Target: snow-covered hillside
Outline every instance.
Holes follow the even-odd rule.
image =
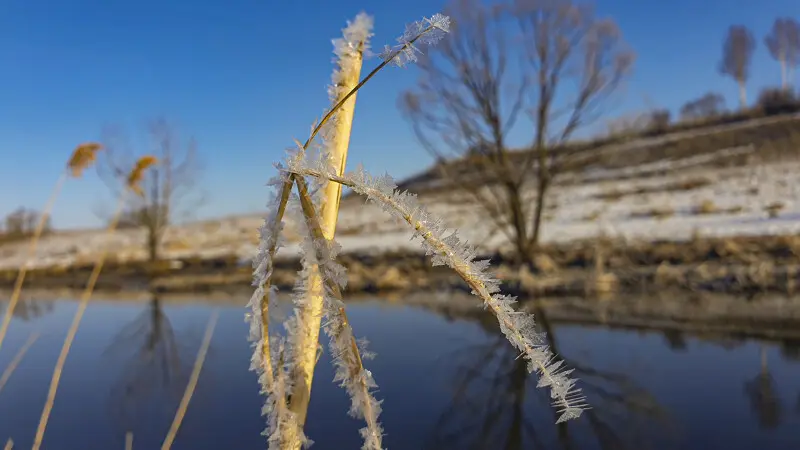
[[[722,168],[701,164],[711,159],[721,160],[753,151],[751,147],[729,149],[673,161],[663,161],[615,170],[590,170],[565,178],[551,189],[543,234],[543,241],[565,241],[588,238],[602,234],[635,239],[685,239],[697,233],[704,235],[783,234],[800,232],[800,161],[783,161]],[[202,257],[236,255],[244,261],[253,256],[257,243],[257,231],[262,219],[258,216],[245,216],[186,225],[169,231],[164,244],[164,255],[173,258],[196,255]],[[342,203],[336,237],[345,252],[377,252],[419,249],[418,243],[410,240],[411,234],[404,224],[396,223],[376,207],[352,199]],[[120,261],[144,258],[144,233],[139,230],[124,230],[109,236],[99,230],[50,235],[41,241],[34,266],[70,265],[76,262],[88,262],[103,248]],[[479,243],[486,249],[502,248],[506,244],[502,233],[492,231],[491,221],[484,219],[484,212],[462,192],[451,191],[421,196],[420,200],[473,243]],[[15,268],[24,262],[27,243],[0,246],[0,268]],[[281,250],[282,256],[295,257],[297,250],[292,225],[287,224],[289,245]],[[535,193],[528,192],[529,201],[533,201]]]

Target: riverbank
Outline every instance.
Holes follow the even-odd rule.
[[[508,291],[523,296],[557,296],[625,294],[655,291],[667,288],[677,290],[748,294],[763,292],[793,293],[800,288],[800,236],[750,236],[650,242],[599,239],[543,246],[532,268],[515,265],[501,254],[486,255],[492,262],[492,269]],[[249,289],[252,268],[234,256],[204,259],[192,258],[164,261],[157,263],[109,261],[96,284],[98,289],[110,291],[138,291],[202,293]],[[368,293],[398,291],[407,292],[441,289],[462,290],[468,287],[447,267],[432,267],[424,255],[413,252],[395,252],[379,255],[351,253],[342,255],[340,261],[348,271],[348,293]],[[92,265],[88,264],[67,267],[32,268],[26,278],[26,286],[32,288],[81,288],[88,278]],[[292,289],[300,261],[285,258],[276,261],[272,282],[282,290]],[[0,269],[0,287],[10,288],[14,282],[17,270]]]

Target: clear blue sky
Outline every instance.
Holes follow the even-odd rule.
[[[406,23],[439,11],[442,0],[364,1],[166,0],[115,1],[111,0],[3,0],[0,4],[0,175],[0,216],[21,205],[40,209],[75,143],[97,139],[104,124],[122,125],[132,134],[140,131],[146,119],[164,115],[175,122],[184,136],[195,136],[205,168],[201,182],[209,196],[197,218],[261,211],[266,197],[265,181],[273,175],[272,162],[282,157],[284,148],[307,136],[310,124],[327,105],[326,87],[331,73],[331,39],[339,36],[346,21],[362,10],[375,16],[376,32],[372,45],[377,48],[394,40]],[[716,73],[723,33],[730,24],[741,23],[753,29],[758,41],[749,95],[766,85],[779,83],[779,70],[762,45],[762,38],[777,15],[800,17],[800,3],[796,0],[599,0],[598,13],[613,16],[638,55],[635,71],[616,114],[650,105],[675,109],[687,100],[713,89],[726,95],[729,105],[736,105],[736,85]],[[431,162],[394,106],[399,92],[412,85],[418,72],[414,68],[386,70],[360,94],[349,160],[351,165],[362,161],[371,172],[388,171],[400,179],[426,167]],[[100,180],[92,173],[80,181],[68,183],[54,211],[54,224],[59,227],[93,226],[100,222],[92,211],[108,200]]]

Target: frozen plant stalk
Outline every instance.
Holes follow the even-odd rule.
[[[382,429],[378,422],[380,403],[370,393],[376,386],[369,371],[362,365],[362,353],[350,327],[341,297],[341,291],[346,281],[345,269],[335,261],[338,246],[333,240],[342,185],[320,178],[315,179],[323,188],[311,194],[304,178],[288,172],[281,164],[276,164],[280,175],[269,184],[280,187],[262,227],[258,252],[253,261],[253,284],[255,288],[246,318],[250,323],[250,338],[255,346],[250,368],[257,372],[262,389],[268,396],[263,412],[268,418],[267,436],[270,449],[296,448],[311,445],[302,432],[310,394],[310,387],[317,356],[320,325],[324,316],[324,328],[329,337],[333,361],[337,369],[334,381],[340,381],[352,399],[350,414],[365,420],[367,426],[360,431],[364,441],[362,450],[378,450],[382,448]],[[361,14],[344,31],[344,38],[334,42],[338,68],[334,73],[330,95],[333,106],[313,129],[307,143],[298,146],[303,154],[313,144],[314,151],[319,149],[322,163],[329,172],[341,175],[344,170],[356,92],[388,64],[402,65],[415,59],[420,50],[415,45],[436,43],[448,30],[449,18],[438,14],[411,25],[394,48],[389,48],[382,56],[383,61],[359,82],[361,62],[368,43],[372,23],[368,16]],[[276,291],[271,285],[274,256],[280,244],[279,240],[284,216],[293,185],[297,186],[303,218],[298,222],[306,224],[307,237],[301,260],[303,267],[294,290],[295,314],[284,323],[286,339],[270,339],[268,317],[270,299],[275,297]],[[314,140],[319,135],[321,142]]]
[[[304,152],[299,152],[287,162],[289,170],[298,175],[322,178],[348,186],[399,219],[407,223],[415,229],[415,237],[420,237],[427,255],[432,255],[433,265],[448,265],[472,288],[472,292],[483,300],[484,307],[492,312],[497,318],[501,331],[528,361],[528,370],[539,375],[538,387],[550,387],[554,406],[560,414],[557,423],[579,417],[588,407],[580,389],[575,386],[576,380],[568,377],[573,370],[567,370],[546,345],[545,336],[535,330],[534,316],[513,310],[517,298],[500,294],[499,282],[486,272],[488,261],[475,261],[475,249],[457,237],[457,232],[447,235],[443,221],[432,216],[417,200],[415,195],[397,190],[392,178],[387,175],[375,179],[360,168],[356,173],[341,176],[331,171],[323,160],[308,163]]]
[[[312,265],[309,276],[308,299],[302,311],[304,328],[299,333],[296,349],[297,354],[295,383],[288,409],[295,414],[299,426],[304,427],[316,360],[323,306],[323,289],[318,267]],[[335,105],[351,92],[359,82],[364,52],[367,48],[372,29],[373,19],[369,16],[361,12],[343,31],[343,37],[333,41],[336,67],[332,76],[332,83],[329,89],[331,104]],[[327,155],[327,163],[339,174],[344,173],[357,94],[352,93],[329,120],[322,132],[322,145],[323,155]],[[326,183],[323,189],[323,197],[321,207],[321,225],[324,238],[329,240],[333,238],[336,226],[342,186],[337,183]]]

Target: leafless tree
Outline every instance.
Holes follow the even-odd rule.
[[[683,105],[680,110],[681,119],[686,120],[695,120],[719,115],[725,108],[725,101],[723,96],[717,93],[708,93],[699,98],[688,102]]]
[[[598,134],[598,137],[608,137],[624,135],[632,135],[644,133],[652,124],[653,110],[644,110],[631,112],[615,117],[609,118],[605,123],[605,133]]]
[[[755,41],[752,34],[749,29],[742,25],[732,25],[728,30],[723,46],[723,55],[718,68],[721,74],[730,77],[736,81],[739,87],[740,104],[742,109],[746,108],[747,102],[746,83],[749,77],[749,71],[753,53],[755,49]]]
[[[151,121],[147,128],[147,133],[151,146],[147,151],[135,152],[119,128],[107,128],[104,132],[103,142],[105,146],[101,162],[97,165],[98,173],[115,195],[119,194],[124,182],[125,168],[130,166],[145,153],[157,157],[159,162],[152,170],[148,171],[142,183],[144,196],[140,198],[131,198],[128,209],[123,214],[122,226],[135,226],[144,227],[147,234],[147,249],[149,260],[154,261],[158,259],[161,241],[168,226],[176,220],[189,214],[202,204],[204,198],[196,183],[201,169],[196,150],[196,144],[192,138],[185,146],[181,146],[174,128],[164,118]]]
[[[0,242],[27,238],[33,234],[39,220],[40,214],[36,210],[20,207],[8,214],[0,224]],[[50,217],[47,217],[42,233],[48,233],[52,230]]]
[[[437,166],[442,175],[464,187],[483,208],[498,230],[507,236],[520,260],[529,263],[539,240],[545,199],[554,176],[569,155],[564,145],[574,132],[599,117],[603,106],[629,72],[634,58],[613,22],[596,18],[588,6],[567,0],[518,0],[488,7],[477,0],[457,0],[446,9],[455,22],[450,36],[423,58],[420,65],[422,75],[416,88],[401,95],[400,105],[422,144],[442,163]],[[508,134],[526,114],[532,122],[532,148],[520,153],[509,148]],[[524,189],[534,174],[537,180],[535,208],[532,212]],[[473,177],[465,180],[462,168],[467,164]]]
[[[780,63],[781,71],[782,89],[786,90],[789,89],[794,69],[800,61],[800,22],[792,18],[785,17],[776,19],[769,34],[765,38],[765,44],[773,58]]]

